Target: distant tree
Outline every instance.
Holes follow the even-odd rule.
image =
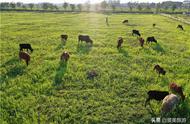
[[[106,9],[108,5],[106,1],[104,1],[106,0],[102,1],[100,5],[101,7],[101,8],[105,10]]]
[[[82,9],[82,4],[78,4],[77,6],[80,12]]]
[[[71,10],[74,11],[75,9],[75,4],[70,4]]]
[[[28,5],[31,10],[33,9],[34,5],[33,3],[29,3]]]
[[[22,7],[23,3],[19,2],[17,2],[16,5],[17,9],[18,8]]]
[[[16,8],[16,4],[12,2],[11,1],[10,6],[13,10],[14,9]]]
[[[168,10],[168,6],[165,6],[164,9],[165,10],[167,11]]]
[[[129,6],[130,11],[132,12],[133,11],[133,7],[131,6]]]
[[[151,9],[149,5],[147,5],[146,8],[146,10],[150,11]]]
[[[111,6],[113,11],[115,11],[116,7],[116,6],[112,4]]]
[[[141,5],[139,4],[137,7],[137,8],[140,12],[142,9]]]
[[[172,4],[172,11],[175,11],[177,7],[175,3],[173,6]]]
[[[53,6],[55,10],[59,10],[58,6],[56,5]]]
[[[133,7],[132,3],[129,2],[128,5],[131,13],[133,11]]]
[[[9,3],[7,2],[2,2],[1,4],[0,2],[0,7],[6,9],[10,8],[9,7]]]
[[[46,10],[49,8],[49,3],[42,3],[42,7],[45,11]]]
[[[66,1],[63,5],[64,10],[66,10],[69,4],[68,4]]]
[[[24,3],[21,7],[25,10],[26,9],[27,9],[26,5]]]
[[[95,10],[98,11],[99,9],[99,4],[95,4]]]
[[[160,11],[161,4],[159,3],[157,3],[156,6],[156,13],[159,13]]]
[[[55,7],[53,4],[49,3],[48,6],[48,8],[52,10],[56,8]]]
[[[91,7],[90,3],[90,0],[87,0],[85,4],[87,11],[90,11],[90,5]]]
[[[41,5],[39,4],[35,4],[37,10],[40,10],[41,9]]]

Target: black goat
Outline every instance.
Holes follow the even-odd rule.
[[[182,30],[184,30],[183,26],[181,25],[179,25],[176,27]]]
[[[145,102],[145,108],[147,104],[147,103],[151,101],[150,100],[154,99],[155,100],[160,101],[164,99],[165,97],[165,96],[169,95],[169,92],[165,91],[164,91],[151,90],[147,92],[148,96],[148,97]]]
[[[30,44],[19,44],[20,47],[20,51],[23,51],[23,49],[27,49],[28,52],[28,48],[32,53],[33,51],[33,50]]]
[[[132,30],[132,34],[134,37],[134,34],[140,36],[141,36],[140,32],[137,30]]]
[[[148,43],[153,42],[157,43],[157,40],[152,36],[153,37],[148,37],[146,41]]]

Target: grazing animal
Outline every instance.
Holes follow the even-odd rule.
[[[160,74],[165,75],[166,73],[166,72],[163,68],[158,65],[155,65],[153,70],[157,70],[156,71],[160,76]]]
[[[78,42],[82,41],[80,42],[85,41],[86,43],[90,43],[93,44],[93,42],[88,35],[79,35],[78,38]]]
[[[181,25],[179,25],[176,27],[182,30],[184,30],[183,26]]]
[[[125,20],[122,22],[123,24],[128,23],[128,20]]]
[[[140,32],[137,30],[132,30],[132,34],[134,37],[134,34],[140,36],[141,36]]]
[[[65,44],[68,38],[68,35],[61,35],[61,39],[63,42]]]
[[[21,51],[19,53],[19,59],[22,60],[22,59],[25,60],[25,61],[27,65],[28,66],[30,59],[30,55],[28,53]]]
[[[174,94],[170,94],[166,96],[163,100],[161,109],[162,113],[167,113],[171,112],[174,108],[179,102],[180,100],[178,96]]]
[[[121,37],[119,37],[117,43],[118,44],[117,47],[118,49],[122,47],[121,46],[123,42],[123,38]]]
[[[147,43],[153,42],[157,43],[157,40],[152,36],[153,37],[148,37],[147,39]]]
[[[60,61],[66,61],[67,62],[70,57],[69,53],[65,51],[66,52],[62,52],[64,53],[62,54],[60,59],[62,60]]]
[[[20,51],[23,51],[23,49],[27,49],[28,52],[28,48],[32,53],[33,51],[33,50],[30,44],[19,44],[20,47]]]
[[[139,38],[140,46],[143,47],[144,43],[144,39],[141,37]]]
[[[151,26],[155,27],[157,25],[155,23]]]
[[[164,91],[151,90],[147,92],[148,96],[148,97],[145,102],[145,108],[147,104],[147,103],[151,101],[150,100],[154,99],[155,100],[160,101],[164,99],[165,97],[165,96],[169,95],[169,92],[165,91]]]
[[[87,72],[87,79],[93,79],[93,78],[98,76],[98,73],[94,70],[90,70],[92,71]]]
[[[182,87],[177,85],[176,83],[170,83],[169,86],[170,90],[180,95],[183,101],[185,99],[185,95],[183,93]]]

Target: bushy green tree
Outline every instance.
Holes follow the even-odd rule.
[[[42,3],[42,7],[45,11],[46,10],[49,8],[49,3]]]
[[[0,4],[0,8],[7,9],[9,8],[10,4],[7,2],[3,2],[1,3]]]
[[[16,4],[12,2],[11,1],[10,6],[13,10],[14,9],[16,8]]]
[[[108,4],[105,0],[103,1],[102,1],[100,5],[102,9],[106,10],[105,9],[107,8]]]
[[[69,4],[68,4],[66,1],[63,5],[64,10],[66,10]]]
[[[75,4],[70,4],[71,10],[74,11],[75,9]]]
[[[82,4],[78,4],[77,6],[80,12],[81,10],[82,12]]]
[[[137,7],[137,8],[140,12],[142,9],[141,5],[139,4]]]
[[[17,9],[18,8],[22,7],[23,3],[19,2],[17,2],[16,5]]]
[[[34,5],[33,3],[29,3],[28,5],[31,10],[33,9]]]
[[[172,11],[175,11],[177,7],[175,3],[173,6],[172,4]]]
[[[113,11],[115,11],[116,7],[116,6],[112,4],[111,6]]]

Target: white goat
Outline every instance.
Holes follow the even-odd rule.
[[[168,113],[172,111],[177,104],[179,103],[180,99],[177,95],[173,94],[170,94],[168,95],[163,99],[161,111],[164,113]]]

